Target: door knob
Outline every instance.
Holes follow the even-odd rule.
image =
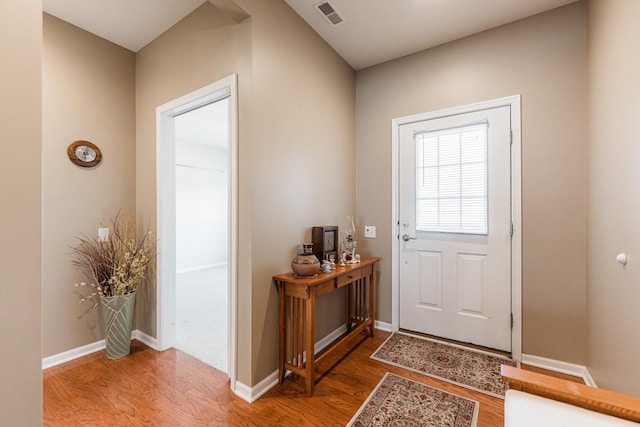
[[[404,234],[402,237],[403,241],[407,242],[407,241],[411,240],[415,240],[418,238],[416,237],[411,237],[407,234]]]

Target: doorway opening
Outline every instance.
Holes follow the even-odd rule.
[[[237,119],[236,76],[232,75],[172,101],[157,108],[157,217],[159,244],[157,302],[158,348],[164,350],[173,347],[186,352],[226,373],[230,378],[232,391],[236,386],[236,376],[237,226]]]
[[[176,348],[227,374],[228,318],[228,184],[228,152],[229,104],[227,96],[174,117],[176,164]]]
[[[508,351],[515,360],[520,360],[522,347],[521,274],[521,203],[520,96],[514,96],[449,109],[399,118],[392,120],[393,238],[396,243],[392,246],[392,325],[394,329],[403,328],[442,337]]]

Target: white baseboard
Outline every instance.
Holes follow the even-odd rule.
[[[236,382],[235,394],[247,402],[252,403],[263,395],[273,387],[278,384],[278,370],[268,375],[268,376],[253,387],[248,386],[244,384],[239,381]]]
[[[384,322],[376,320],[375,323],[375,329],[384,331],[389,332],[395,332],[396,330],[391,323]]]
[[[54,355],[46,357],[42,359],[42,370],[47,369],[85,356],[105,349],[105,339],[79,347]],[[136,339],[148,346],[156,350],[157,350],[157,340],[143,332],[136,330],[132,331],[132,339]]]
[[[347,332],[347,327],[345,323],[315,343],[314,348],[314,355],[321,351],[329,345],[334,341]]]
[[[231,388],[236,395],[249,403],[253,403],[252,396],[252,388],[239,381],[236,381],[235,388],[235,389]]]
[[[137,330],[132,331],[132,339],[136,339],[151,348],[155,350],[159,350],[158,349],[157,339],[141,331],[136,329]]]
[[[555,372],[566,374],[582,378],[587,386],[597,387],[597,385],[586,366],[556,360],[533,355],[523,354],[522,357],[522,363],[528,365],[549,370]]]
[[[101,340],[96,342],[79,347],[54,355],[46,357],[42,359],[42,370],[49,368],[68,362],[99,351],[105,348],[105,340]]]

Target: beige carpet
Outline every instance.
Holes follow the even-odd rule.
[[[227,266],[178,274],[176,286],[176,343],[175,348],[186,353],[227,374],[228,368],[227,354],[228,350],[228,291]]]

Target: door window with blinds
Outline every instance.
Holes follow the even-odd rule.
[[[416,155],[416,231],[486,235],[488,231],[488,206],[487,145],[488,123],[483,122],[447,129],[414,133]]]

